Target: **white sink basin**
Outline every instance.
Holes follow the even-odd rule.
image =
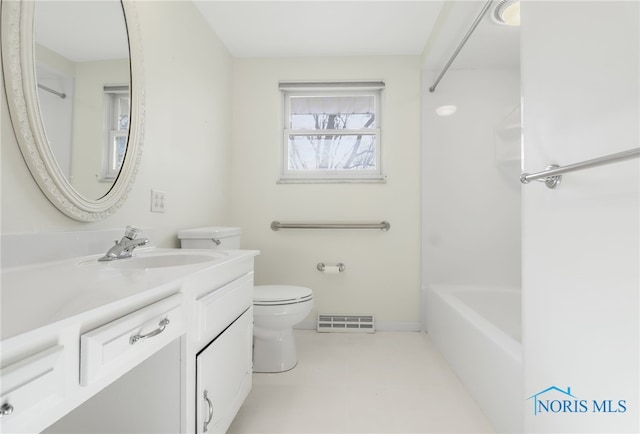
[[[145,254],[128,258],[106,262],[109,267],[124,270],[131,270],[185,266],[215,261],[227,255],[225,252],[218,252],[205,254],[191,253],[178,253],[158,254]]]
[[[138,303],[147,298],[156,300],[157,294],[170,295],[178,290],[178,282],[194,273],[232,261],[254,257],[256,252],[239,250],[219,251],[203,249],[162,249],[150,247],[137,249],[132,258],[101,262],[97,261],[103,254],[2,269],[0,291],[0,339],[6,339],[109,304],[128,303],[130,299]]]

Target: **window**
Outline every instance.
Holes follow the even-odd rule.
[[[382,160],[380,130],[380,101],[384,83],[380,82],[367,82],[363,83],[280,83],[284,98],[283,158],[280,182],[383,182]]]
[[[101,180],[106,181],[113,181],[118,175],[123,162],[126,151],[129,128],[129,113],[130,109],[129,100],[129,89],[128,85],[115,86],[104,86],[104,140],[102,164],[102,173]]]

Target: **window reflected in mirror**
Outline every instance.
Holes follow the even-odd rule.
[[[104,86],[104,108],[105,112],[103,154],[101,179],[104,181],[112,181],[116,179],[122,165],[126,151],[129,127],[130,105],[129,86],[125,85],[115,86]]]
[[[126,151],[128,136],[130,108],[130,64],[126,22],[120,0],[107,0],[94,2],[39,0],[35,2],[35,56],[39,107],[47,140],[62,175],[79,194],[90,200],[99,199],[108,193],[119,173]]]

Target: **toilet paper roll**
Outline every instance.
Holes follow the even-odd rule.
[[[323,272],[326,274],[339,274],[341,271],[339,266],[337,265],[325,265]]]

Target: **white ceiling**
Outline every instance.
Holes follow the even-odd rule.
[[[341,1],[332,0],[258,1],[226,0],[193,0],[196,6],[234,57],[354,56],[359,55],[420,55],[428,46],[425,67],[433,70],[442,67],[484,6],[485,0],[389,0],[385,1],[375,0]],[[519,55],[519,30],[496,24],[487,13],[452,67],[467,68],[517,67]]]
[[[420,54],[442,7],[442,1],[195,1],[196,6],[234,57],[344,56],[363,55],[411,55]]]
[[[235,57],[349,56],[374,55],[420,55],[426,53],[424,68],[429,69],[441,69],[483,7],[485,0],[354,0],[293,0],[283,1],[261,0],[193,0],[211,27]],[[38,41],[75,61],[122,57],[128,54],[122,15],[118,0],[98,1],[73,1],[39,0],[36,9],[36,34]],[[519,29],[498,25],[489,18],[490,12],[481,22],[451,68],[492,68],[517,67],[519,63]],[[106,36],[117,27],[106,22],[115,23],[120,27],[114,36]],[[97,49],[99,45],[112,52],[104,53]],[[88,35],[91,29],[98,30],[91,39]]]
[[[36,42],[56,52],[71,61],[79,62],[128,58],[129,53],[125,22],[122,7],[118,0],[82,1],[62,1],[38,0],[35,9],[34,25]]]

